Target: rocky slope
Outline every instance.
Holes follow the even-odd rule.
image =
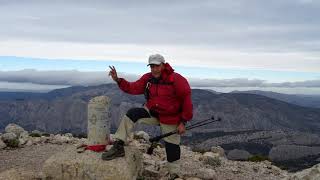
[[[288,180],[301,179],[316,179],[320,177],[320,164],[306,170],[292,174],[278,168],[267,161],[259,162],[232,161],[225,158],[224,150],[220,147],[212,147],[209,151],[204,153],[194,152],[186,146],[182,146],[182,156],[177,169],[173,175],[167,168],[165,159],[165,149],[158,146],[152,155],[146,154],[146,150],[150,145],[147,141],[148,135],[143,132],[133,134],[131,139],[126,147],[126,157],[108,161],[101,161],[101,153],[86,151],[80,154],[76,152],[76,146],[86,142],[86,139],[81,139],[73,138],[70,134],[33,137],[29,136],[40,132],[36,132],[30,133],[18,126],[12,124],[6,128],[5,134],[1,134],[1,139],[8,143],[4,136],[9,133],[14,134],[19,141],[18,148],[14,148],[4,147],[0,148],[0,179],[93,179],[114,179],[116,174],[117,179],[132,179],[131,170],[135,170],[136,179],[160,179],[164,180],[168,179],[185,180],[217,179],[222,180],[233,179],[237,180],[258,179],[284,179]],[[26,140],[26,144],[21,144]],[[128,167],[127,171],[124,167]]]
[[[273,162],[278,165],[291,171],[295,171],[307,168],[319,163],[320,153],[320,138],[318,134],[302,133],[303,132],[292,131],[275,130],[271,131],[256,131],[226,132],[200,133],[202,132],[195,133],[191,136],[183,138],[183,143],[198,151],[205,151],[209,150],[211,146],[222,146],[228,155],[233,149],[243,150],[251,155],[249,156],[258,155],[269,158]],[[244,155],[243,158],[238,159],[248,159]]]
[[[288,164],[297,164],[286,161],[289,160],[298,160],[299,164],[307,164],[301,168],[309,167],[316,163],[320,155],[318,150],[320,129],[320,109],[312,108],[306,108],[263,96],[251,94],[218,94],[203,90],[193,89],[192,93],[192,97],[194,105],[194,119],[192,122],[210,117],[214,115],[222,118],[222,122],[210,124],[200,128],[189,131],[184,138],[184,144],[193,146],[197,145],[201,149],[208,149],[212,146],[220,145],[225,149],[227,153],[233,149],[244,150],[248,152],[252,155],[258,154],[268,156],[272,149],[279,153],[279,157],[290,158],[288,159],[281,159]],[[73,87],[51,91],[51,92],[39,95],[31,94],[33,95],[23,94],[17,97],[11,94],[11,96],[0,100],[0,132],[3,131],[5,126],[10,123],[15,123],[20,125],[27,130],[31,130],[35,129],[51,133],[64,133],[68,132],[77,133],[85,133],[87,128],[87,105],[89,100],[95,96],[106,95],[110,97],[112,102],[111,109],[111,132],[114,132],[119,123],[119,119],[124,115],[129,108],[134,107],[140,107],[144,101],[144,96],[132,96],[121,92],[117,86],[113,84],[85,87]],[[277,145],[293,145],[285,147],[302,149],[297,156],[292,156]],[[159,128],[150,126],[146,127],[143,126],[136,129],[147,131],[152,136],[159,134]]]

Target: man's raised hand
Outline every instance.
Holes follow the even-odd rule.
[[[117,75],[117,72],[114,66],[109,66],[110,70],[109,72],[109,76],[111,76],[114,81],[118,82],[119,79]]]

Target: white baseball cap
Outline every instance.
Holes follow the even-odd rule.
[[[150,55],[148,61],[148,66],[152,64],[159,65],[162,63],[165,63],[165,60],[163,56],[159,54],[153,54],[155,55]]]

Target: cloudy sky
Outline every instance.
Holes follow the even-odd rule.
[[[235,1],[227,0],[223,1],[205,0],[200,1],[192,0],[177,1],[173,0],[153,1],[148,0],[134,1],[71,1],[47,1],[43,0],[31,1],[0,0],[0,90],[42,90],[51,89],[73,85],[92,85],[111,82],[105,71],[109,65],[115,65],[122,76],[133,80],[149,70],[146,66],[147,57],[151,54],[158,53],[163,54],[176,70],[187,77],[193,87],[210,87],[217,90],[251,89],[270,90],[288,93],[320,94],[320,0],[241,0]]]

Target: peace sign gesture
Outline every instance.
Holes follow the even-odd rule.
[[[114,81],[118,82],[119,79],[117,75],[117,72],[114,66],[109,66],[110,70],[109,72],[109,76],[111,76]]]

